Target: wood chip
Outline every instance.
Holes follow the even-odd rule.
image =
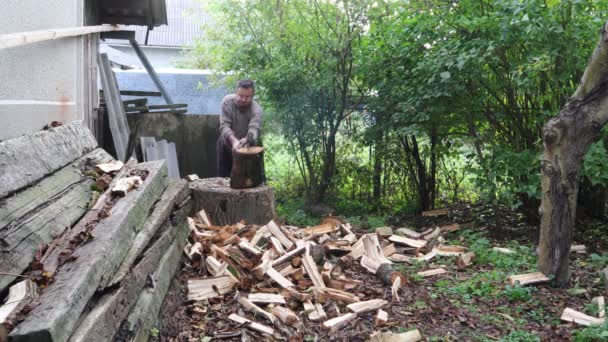
[[[388,321],[388,313],[385,311],[379,308],[375,316],[374,317],[374,325],[377,327],[382,327],[386,325]]]
[[[246,326],[252,329],[269,335],[273,335],[274,333],[274,329],[272,329],[272,328],[252,321],[236,314],[232,314],[227,318],[241,324],[246,324]]]
[[[131,177],[127,177],[119,179],[116,184],[112,189],[112,193],[116,194],[120,196],[126,196],[129,190],[139,187],[143,182],[140,176],[133,176]]]
[[[354,303],[347,305],[347,308],[351,311],[358,314],[363,313],[374,311],[389,303],[385,300],[381,299],[373,299],[371,300]]]
[[[22,308],[38,296],[35,283],[28,279],[19,282],[13,285],[9,289],[8,296],[4,304],[0,306],[0,325],[12,317],[18,314]]]
[[[570,251],[579,254],[586,254],[586,246],[584,245],[572,245]]]
[[[428,241],[422,240],[418,240],[394,235],[389,238],[389,241],[397,244],[411,246],[409,247],[420,248],[426,246],[427,242]]]
[[[289,309],[282,306],[276,306],[272,308],[272,314],[278,318],[285,324],[293,327],[294,326],[300,323],[300,319],[299,318],[294,312]]]
[[[473,260],[475,256],[475,252],[470,252],[462,254],[457,258],[456,263],[459,269],[463,269],[471,265],[472,261]]]
[[[122,169],[124,165],[125,164],[121,161],[119,160],[115,160],[108,163],[104,163],[96,165],[95,168],[99,171],[103,172],[104,173],[109,173],[116,172]]]
[[[269,277],[283,288],[287,288],[292,287],[295,285],[273,268],[269,267],[266,271],[266,275],[270,276]]]
[[[248,295],[248,299],[253,303],[270,304],[286,304],[285,300],[283,296],[279,294],[261,293],[251,293]]]
[[[356,313],[347,313],[349,314],[342,315],[326,321],[322,323],[322,327],[333,332],[346,325],[352,321],[356,319],[357,315]]]
[[[535,272],[533,273],[524,274],[518,275],[513,275],[508,278],[509,283],[514,287],[518,282],[522,286],[528,285],[548,282],[550,279],[540,272]]]
[[[417,275],[424,277],[429,277],[431,276],[443,274],[447,272],[446,270],[442,268],[437,268],[439,269],[435,269],[419,272],[417,272]]]
[[[598,318],[587,315],[570,308],[566,308],[563,312],[562,317],[561,315],[561,320],[569,322],[573,322],[580,325],[587,326],[594,324],[601,324],[606,320],[603,318]]]

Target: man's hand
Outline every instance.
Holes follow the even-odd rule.
[[[243,139],[237,140],[235,144],[233,144],[233,151],[235,151],[243,147],[245,147],[249,144],[247,144],[247,139],[245,138],[241,138]]]
[[[251,130],[249,130],[247,135],[246,137],[248,145],[251,146],[256,146],[257,142],[257,134],[255,131]]]

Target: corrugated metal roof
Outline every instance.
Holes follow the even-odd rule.
[[[131,25],[124,28],[126,30],[130,30],[135,31],[136,39],[140,45],[165,46],[180,47],[193,45],[196,38],[201,37],[203,33],[202,25],[209,23],[210,17],[204,10],[200,0],[166,0],[166,4],[168,25],[159,26],[150,31],[147,43],[146,38],[147,27]],[[107,39],[106,44],[127,44],[125,40]]]

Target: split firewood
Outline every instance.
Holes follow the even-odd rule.
[[[239,248],[245,252],[253,256],[260,256],[262,253],[248,242],[245,240],[241,240],[238,245]]]
[[[429,277],[431,276],[443,274],[447,272],[446,270],[442,268],[437,268],[439,269],[435,269],[419,272],[417,272],[417,275],[424,277]]]
[[[432,259],[436,256],[437,256],[437,252],[434,248],[432,251],[422,256],[414,258],[417,260],[420,261],[429,261]]]
[[[294,244],[285,234],[277,224],[272,220],[266,225],[272,235],[280,241],[280,242],[285,248],[290,249]]]
[[[132,177],[127,177],[119,179],[114,187],[112,187],[112,193],[116,194],[123,197],[126,196],[129,191],[130,190],[138,187],[142,184],[143,180],[138,176],[130,176]]]
[[[363,256],[364,252],[365,254],[365,249],[363,241],[363,236],[352,245],[352,251],[348,254],[339,258],[344,262],[345,262],[349,260],[356,260]]]
[[[379,331],[372,334],[370,336],[369,342],[416,342],[422,340],[422,337],[419,331],[417,329],[403,333],[379,332]]]
[[[413,259],[414,258],[405,255],[399,254],[392,254],[387,258],[393,262],[401,263],[404,262],[411,263]]]
[[[513,286],[518,283],[522,286],[534,284],[544,283],[549,281],[550,279],[541,272],[536,272],[532,273],[517,275],[513,275],[508,278],[509,283]]]
[[[438,237],[441,233],[441,229],[438,227],[436,227],[431,233],[424,236],[424,239],[428,241],[432,240]]]
[[[595,297],[592,299],[592,303],[597,305],[598,307],[598,318],[603,319],[605,318],[605,300],[603,296],[597,296],[599,297]]]
[[[304,253],[306,249],[306,245],[302,244],[301,245],[283,255],[272,262],[272,266],[275,267],[289,261],[295,257],[300,255]]]
[[[196,180],[200,179],[197,174],[190,174],[192,175],[188,175],[184,178],[189,182],[192,182]]]
[[[232,291],[232,290],[238,282],[235,278],[227,274],[226,276],[214,277],[199,279],[188,279],[188,300],[203,300],[216,297],[225,293]]]
[[[447,233],[456,231],[460,230],[460,225],[457,223],[452,223],[454,224],[445,225],[440,227],[441,233]]]
[[[273,268],[269,267],[266,271],[266,275],[270,276],[269,277],[283,288],[287,288],[292,287],[295,285]]]
[[[289,309],[282,306],[276,306],[272,308],[272,314],[278,318],[285,324],[293,327],[300,323],[300,319],[299,318],[294,312]]]
[[[389,241],[397,244],[404,245],[416,248],[421,248],[425,246],[426,246],[427,242],[426,240],[420,240],[403,237],[395,235],[389,237]]]
[[[240,242],[240,238],[235,234],[232,234],[226,239],[219,243],[221,245],[226,246],[230,245],[237,244]]]
[[[329,253],[350,253],[353,249],[348,241],[340,240],[336,240],[338,241],[326,241],[323,245],[322,247]]]
[[[279,294],[261,293],[251,293],[248,295],[248,299],[253,303],[270,304],[286,304],[285,300],[283,296]]]
[[[37,288],[36,284],[27,278],[15,284],[10,287],[8,295],[4,304],[0,306],[0,327],[7,321],[12,319],[28,304],[33,300],[38,297]]]
[[[197,217],[202,224],[206,226],[213,226],[210,218],[204,209],[203,209],[196,213],[196,215]]]
[[[563,312],[562,317],[561,315],[561,320],[569,322],[573,322],[580,325],[587,326],[595,324],[601,324],[605,322],[605,318],[599,318],[587,315],[583,313],[577,311],[570,308],[566,308]]]
[[[330,288],[324,287],[326,288],[313,287],[312,289],[314,297],[315,297],[316,301],[320,303],[325,303],[326,299],[330,299],[346,303],[355,303],[360,301],[359,297],[356,296],[352,293],[336,289]]]
[[[399,291],[402,285],[402,278],[398,277],[396,277],[393,282],[392,286],[391,287],[391,294],[393,303],[398,303],[400,302]]]
[[[337,226],[333,224],[329,223],[323,223],[323,224],[316,226],[307,228],[303,230],[303,233],[307,235],[317,235],[330,234],[338,230],[339,229],[339,225]]]
[[[462,254],[457,258],[456,263],[459,269],[464,269],[470,265],[475,256],[475,252],[470,252]]]
[[[379,227],[375,229],[375,233],[381,238],[385,238],[389,237],[393,235],[393,229],[390,227]]]
[[[201,243],[200,242],[196,242],[191,248],[188,253],[188,259],[192,261],[196,262],[201,260],[203,255],[203,247]]]
[[[572,245],[570,251],[579,254],[586,254],[586,246],[584,245]]]
[[[331,330],[329,331],[334,332],[340,328],[348,324],[357,318],[357,314],[355,313],[347,313],[349,314],[342,315],[326,321],[321,324],[324,329]]]
[[[466,248],[461,246],[439,245],[441,246],[434,247],[433,250],[440,256],[458,256],[462,254],[466,251]]]
[[[352,290],[358,287],[363,284],[363,281],[351,279],[348,279],[343,276],[336,278],[332,278],[329,271],[323,271],[322,276],[323,280],[327,287],[342,290]]]
[[[383,248],[382,250],[382,254],[386,257],[388,258],[390,256],[396,253],[396,249],[395,245],[391,243]]]
[[[302,302],[310,301],[313,297],[313,295],[308,293],[302,293],[298,292],[292,288],[288,288],[286,289],[282,289],[280,290],[280,294],[286,299]]]
[[[256,232],[252,239],[251,238],[250,242],[252,245],[257,246],[259,242],[269,238],[272,235],[269,230],[267,226],[262,226],[256,230]]]
[[[277,251],[279,255],[284,255],[286,252],[282,245],[281,244],[278,239],[273,236],[270,237],[270,242],[275,250]]]
[[[308,315],[308,318],[312,321],[316,321],[326,319],[327,317],[322,305],[318,304],[319,303],[314,304],[310,301],[306,301],[304,302],[303,303],[304,309],[304,313]]]
[[[422,216],[431,217],[446,215],[448,214],[448,209],[439,209],[435,210],[425,211],[422,212]]]
[[[248,270],[252,270],[255,266],[258,261],[255,258],[253,259],[247,256],[242,253],[237,249],[233,247],[227,249],[227,253],[230,259],[233,261],[243,269]]]
[[[497,247],[493,247],[493,251],[494,251],[505,254],[515,254],[516,252],[511,249],[507,248]]]
[[[111,173],[116,172],[122,169],[124,165],[125,164],[121,161],[120,160],[116,160],[109,162],[96,165],[95,166],[96,169],[104,173]]]
[[[240,324],[243,324],[249,328],[269,335],[273,335],[274,333],[274,329],[270,327],[254,322],[248,319],[233,313],[228,318],[231,320],[236,322]]]
[[[421,238],[421,234],[415,231],[408,228],[402,227],[404,228],[400,228],[395,231],[398,235],[404,235],[414,239],[419,239]]]
[[[374,234],[367,234],[363,236],[363,242],[365,250],[364,254],[361,260],[361,265],[369,271],[374,274],[379,270],[380,265],[385,264],[391,264],[392,262],[385,257],[382,250],[378,240],[378,236]]]
[[[255,277],[259,280],[263,280],[267,270],[271,267],[273,262],[272,258],[274,257],[274,250],[267,250],[262,256],[260,264],[253,269],[252,271]]]
[[[205,265],[207,266],[207,270],[214,276],[218,277],[226,274],[228,264],[225,262],[221,262],[214,257],[212,256],[208,256],[205,260]]]
[[[382,327],[386,325],[388,321],[388,313],[385,311],[379,308],[375,316],[374,317],[374,325],[377,327]]]
[[[374,311],[389,303],[385,300],[381,299],[373,299],[371,300],[354,303],[347,305],[347,308],[351,311],[358,314]]]
[[[314,286],[322,288],[326,286],[324,283],[322,278],[319,272],[316,264],[310,255],[303,255],[302,260],[303,266],[307,274],[312,281]]]
[[[330,240],[332,238],[329,235],[325,234],[323,234],[318,240],[319,243],[322,244],[325,242]]]
[[[275,316],[268,312],[262,309],[258,306],[245,297],[239,296],[240,297],[236,300],[243,306],[243,308],[255,314],[258,314],[264,317],[274,324],[275,318]]]

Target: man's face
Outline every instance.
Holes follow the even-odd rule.
[[[251,105],[252,100],[253,96],[253,89],[251,88],[248,89],[244,88],[237,88],[236,94],[237,96],[237,103],[238,107],[243,108],[245,108]]]

